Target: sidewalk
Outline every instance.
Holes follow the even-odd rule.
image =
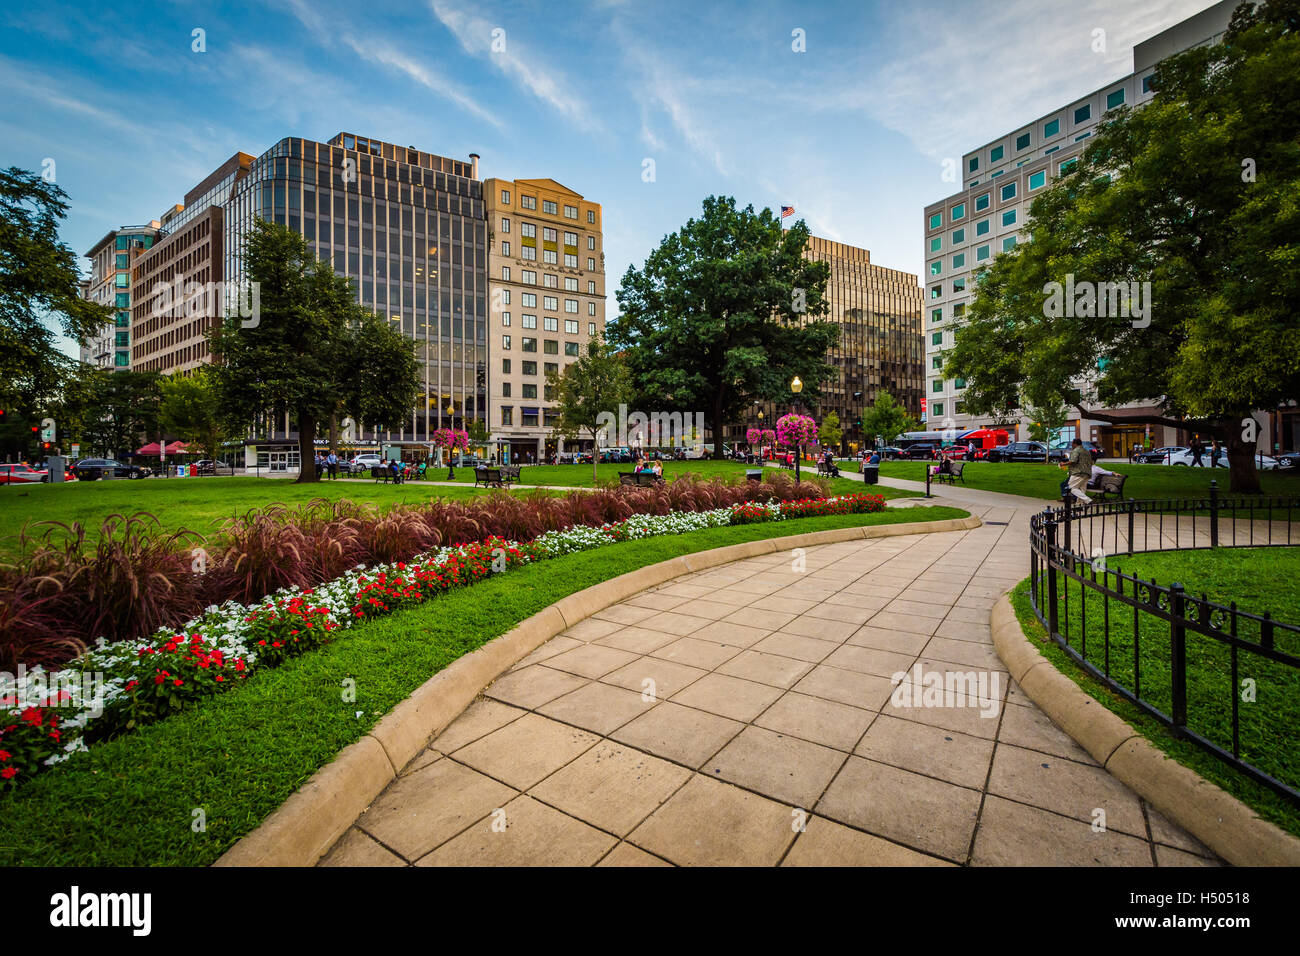
[[[1026,575],[1028,519],[1046,503],[983,491],[943,488],[932,502],[962,506],[985,519],[981,529],[848,542],[806,549],[802,571],[795,553],[767,555],[682,577],[599,612],[544,645],[495,683],[390,785],[321,863],[325,865],[521,865],[1217,865],[1210,853],[1103,770],[1012,684],[991,644],[988,613],[997,597]],[[986,687],[964,699],[895,701],[891,676],[919,668],[955,686]]]

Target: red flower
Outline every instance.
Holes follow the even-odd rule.
[[[0,760],[7,760],[11,759],[11,755],[8,751],[0,750]]]
[[[174,686],[182,686],[184,682],[181,679],[177,678],[173,680]]]
[[[0,770],[0,778],[9,779],[13,778],[18,772],[16,768],[12,767],[7,767],[3,770]]]

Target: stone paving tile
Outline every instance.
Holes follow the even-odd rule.
[[[616,842],[616,838],[522,794],[503,808],[503,815],[488,817],[417,861],[416,866],[575,866],[595,865]],[[503,821],[495,829],[495,820]]]
[[[640,693],[594,681],[552,701],[537,710],[539,714],[603,735],[608,734],[656,705],[657,701],[644,701]]]
[[[527,711],[484,698],[480,698],[471,703],[469,707],[432,741],[431,748],[446,753],[456,750],[524,715]]]
[[[581,677],[541,665],[533,665],[523,669],[510,672],[499,678],[484,691],[484,696],[527,709],[535,708],[587,682]]]
[[[513,798],[515,790],[445,757],[417,773],[400,778],[389,786],[357,820],[358,826],[407,860],[413,861]]]
[[[951,866],[953,864],[845,826],[823,817],[811,817],[780,865],[787,867],[803,866],[864,867]]]
[[[1222,865],[1217,861],[1159,844],[1155,848],[1157,867],[1217,867]]]
[[[624,604],[637,607],[648,608],[659,611],[670,611],[688,600],[684,597],[666,594],[658,591],[647,591],[627,599]]]
[[[623,837],[681,787],[691,775],[691,770],[606,739],[531,789],[530,795],[596,827]]]
[[[892,717],[882,714],[872,725],[854,752],[865,758],[975,789],[983,789],[989,771],[994,749],[993,741]]]
[[[680,613],[709,620],[716,620],[729,614],[739,606],[718,600],[711,594],[708,598],[692,600],[678,606],[675,610]]]
[[[845,641],[861,627],[851,622],[805,617],[799,617],[784,625],[778,633],[791,634],[827,641]]]
[[[594,613],[593,618],[629,625],[638,624],[658,613],[652,609],[646,608],[638,608],[623,604],[617,604]]]
[[[596,865],[599,867],[671,867],[671,864],[628,843],[624,842],[619,844]]]
[[[997,748],[989,781],[989,792],[1061,814],[1091,826],[1097,809],[1105,810],[1105,828],[1145,838],[1146,825],[1140,802],[1134,793],[1103,769],[1004,744]]]
[[[991,629],[986,619],[984,623],[978,623],[954,619],[951,612],[944,620],[935,631],[935,636],[950,640],[959,640],[989,644],[992,640]],[[969,609],[952,608],[952,611],[960,611]],[[989,615],[981,615],[987,618]]]
[[[738,646],[743,648],[751,646],[771,632],[774,628],[756,627],[722,620],[712,622],[690,635],[699,639],[712,641],[717,643]]]
[[[782,694],[779,688],[757,682],[711,672],[672,697],[673,702],[742,722],[749,722]]]
[[[792,806],[807,809],[815,803],[846,758],[846,754],[807,741],[750,725],[701,768],[700,772],[717,779],[726,780]]]
[[[880,628],[873,624],[869,624],[858,629],[846,640],[848,645],[879,649],[914,658],[921,652],[930,639],[929,635]]]
[[[721,644],[692,637],[683,637],[659,648],[653,652],[652,656],[708,670],[713,669],[737,656],[743,650],[738,646]]]
[[[865,623],[877,612],[872,608],[850,605],[841,605],[825,603],[810,608],[806,615],[810,617],[855,624],[860,625]]]
[[[642,623],[642,626],[662,632],[679,636],[686,636],[698,630],[705,625],[711,623],[708,619],[701,617],[669,611],[656,614]]]
[[[989,794],[982,812],[971,861],[973,865],[1012,866],[1152,866],[1151,846],[1144,841],[1108,828],[1105,832],[1094,831],[1090,824],[1003,799]]]
[[[753,645],[752,650],[764,653],[775,654],[813,663],[821,662],[840,645],[832,640],[824,640],[782,632],[777,632],[770,635]]]
[[[525,790],[594,745],[599,738],[592,734],[535,714],[527,714],[516,721],[457,751],[452,755],[456,760],[520,790]]]
[[[561,635],[552,639],[522,659],[509,670],[513,671],[521,670],[534,664],[542,663],[571,649],[586,646],[586,642],[567,635]]]
[[[1157,810],[1148,805],[1147,814],[1151,832],[1155,841],[1196,855],[1211,858],[1215,855],[1197,840],[1175,825]]]
[[[915,616],[897,611],[884,610],[868,615],[865,623],[869,623],[873,628],[893,630],[932,636],[941,624],[940,619]]]
[[[987,706],[927,706],[913,702],[906,705],[896,705],[892,698],[886,701],[881,709],[882,714],[991,740],[995,739],[1001,711],[1000,701],[995,699],[987,702]]]
[[[815,808],[816,813],[922,851],[932,853],[958,863],[965,862],[971,836],[975,829],[981,796],[979,792],[854,756],[846,763]]]
[[[602,682],[640,693],[650,694],[660,700],[668,699],[685,687],[708,674],[707,670],[649,656],[643,656],[604,676]]]
[[[599,645],[630,652],[637,656],[648,654],[679,639],[676,635],[640,626],[622,627],[618,632],[601,638],[594,642]]]
[[[771,866],[779,862],[796,835],[792,825],[793,815],[790,807],[735,787],[697,774],[628,837],[629,842],[679,865],[740,866]]]
[[[876,716],[874,712],[832,701],[791,692],[785,694],[775,702],[754,721],[755,725],[846,752],[851,751]]]
[[[752,649],[743,651],[716,668],[716,673],[766,684],[784,689],[788,689],[814,665],[812,663],[789,657],[765,653]]]
[[[547,666],[590,679],[596,679],[638,658],[637,654],[597,644],[586,644],[567,651],[548,660]]]
[[[586,618],[566,630],[562,636],[584,642],[591,642],[622,630],[624,626],[615,622],[603,620],[596,618]],[[543,650],[552,643],[556,643],[554,639],[538,650]]]
[[[870,711],[877,711],[888,698],[893,686],[887,678],[822,665],[818,665],[796,684],[794,689],[804,694],[834,701]]]
[[[647,713],[620,728],[611,735],[614,740],[619,741],[692,768],[698,768],[710,757],[719,750],[745,726],[741,722],[670,702],[663,702]]]
[[[383,866],[408,866],[407,862],[386,848],[362,831],[352,827],[317,864],[324,867],[358,866],[362,867]]]
[[[895,673],[908,670],[916,660],[914,655],[881,649],[846,644],[827,657],[824,662],[829,665],[845,669],[892,678]]]
[[[1070,759],[1077,762],[1098,766],[1091,755],[1060,729],[1037,707],[1021,706],[1006,708],[998,735],[999,741],[1020,747]]]
[[[953,665],[964,665],[969,667],[1003,671],[1005,667],[991,644],[981,644],[969,641],[951,640],[934,636],[925,648],[922,656]]]

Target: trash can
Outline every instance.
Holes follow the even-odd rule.
[[[868,464],[862,465],[862,473],[864,484],[877,484],[878,480],[879,464]]]
[[[750,481],[761,482],[762,480],[762,469],[746,469],[746,478]]]

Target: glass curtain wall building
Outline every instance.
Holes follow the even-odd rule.
[[[355,283],[360,304],[386,317],[416,343],[422,381],[421,396],[410,418],[378,429],[357,429],[360,442],[427,442],[438,427],[465,427],[469,421],[487,418],[487,225],[476,159],[465,162],[341,132],[326,143],[296,138],[283,139],[256,160],[234,186],[225,208],[224,276],[242,287],[244,276],[241,260],[243,241],[258,216],[303,234],[317,256]],[[291,427],[286,417],[266,429],[267,437],[287,437]]]

